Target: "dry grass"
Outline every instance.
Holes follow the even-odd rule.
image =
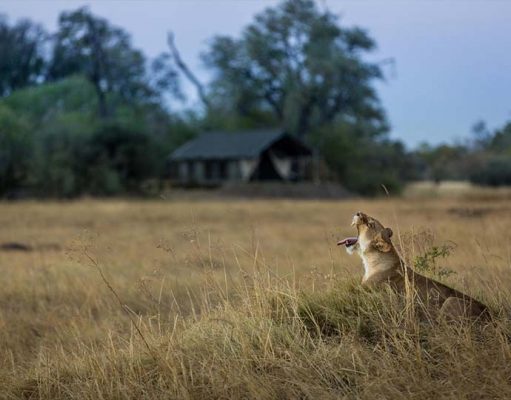
[[[443,181],[439,183],[435,183],[431,181],[421,181],[408,185],[405,191],[405,196],[411,198],[442,198],[449,197],[454,198],[487,201],[491,201],[497,198],[504,199],[511,197],[511,187],[497,187],[493,188],[474,185],[467,181]]]
[[[0,270],[3,285],[0,294],[0,381],[0,398],[85,399],[315,398],[406,398],[511,398],[511,324],[509,320],[511,285],[511,206],[503,196],[490,200],[450,198],[330,202],[298,201],[97,201],[0,203],[0,243],[16,241],[30,245],[34,251],[0,251]],[[361,276],[360,261],[334,246],[337,239],[354,233],[349,224],[352,214],[361,209],[392,227],[405,258],[426,263],[430,273],[448,270],[457,272],[442,277],[448,284],[481,298],[493,308],[496,321],[484,327],[466,324],[423,323],[410,310],[415,304],[409,299],[397,299],[392,293],[363,291],[357,283]],[[446,244],[453,248],[449,257],[426,257],[433,247]],[[101,271],[119,297],[122,306],[101,279]]]

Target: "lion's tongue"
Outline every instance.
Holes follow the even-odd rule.
[[[337,245],[345,245],[348,247],[352,246],[352,245],[356,244],[356,243],[358,239],[357,237],[349,237],[337,242]]]

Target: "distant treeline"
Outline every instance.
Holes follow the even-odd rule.
[[[445,179],[471,177],[474,181],[489,184],[510,183],[510,127],[489,134],[482,124],[477,128],[478,140],[469,145],[432,148],[425,146],[415,152],[407,152],[401,142],[390,139],[388,122],[374,87],[376,81],[384,78],[383,63],[369,62],[364,58],[377,45],[366,31],[357,27],[347,28],[330,12],[320,10],[312,0],[288,0],[259,14],[239,37],[215,36],[202,56],[203,64],[211,71],[212,81],[202,84],[181,58],[173,36],[167,37],[169,50],[151,60],[133,46],[127,32],[84,8],[61,13],[56,32],[48,33],[39,25],[27,19],[13,23],[0,15],[0,196],[39,196],[70,197],[86,194],[102,196],[145,192],[148,182],[160,180],[165,174],[165,158],[174,148],[201,131],[211,129],[234,130],[278,126],[304,140],[319,151],[324,161],[323,178],[340,181],[349,190],[369,195],[381,193],[381,184],[396,193],[407,180],[420,178]],[[175,112],[168,105],[183,100],[182,79],[187,79],[196,87],[200,104],[186,111]]]
[[[484,122],[479,122],[473,126],[471,138],[467,139],[465,143],[448,145],[442,145],[435,147],[424,144],[415,152],[422,165],[420,169],[420,177],[438,182],[444,180],[469,180],[473,183],[488,186],[496,186],[511,185],[511,120],[501,128],[492,131],[487,128]]]

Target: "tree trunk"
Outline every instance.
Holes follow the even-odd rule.
[[[211,110],[211,105],[205,91],[204,87],[197,77],[195,76],[182,59],[174,41],[174,37],[173,33],[169,32],[167,38],[168,45],[170,49],[172,57],[176,63],[179,68],[187,78],[196,88],[198,95],[200,99],[208,110]]]

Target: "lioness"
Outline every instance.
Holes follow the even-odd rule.
[[[339,241],[337,245],[345,245],[347,251],[351,255],[355,250],[362,259],[365,271],[362,282],[365,286],[377,286],[387,282],[394,289],[400,293],[405,293],[407,282],[432,314],[456,319],[461,317],[478,318],[489,318],[489,312],[486,306],[473,298],[430,278],[421,275],[405,265],[391,242],[392,230],[383,226],[379,221],[359,211],[353,218],[352,225],[357,227],[358,237],[350,237]]]

